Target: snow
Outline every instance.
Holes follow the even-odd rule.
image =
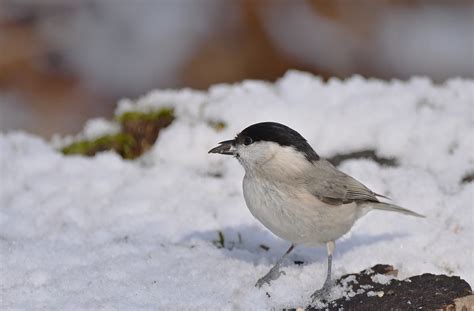
[[[390,283],[391,280],[395,277],[388,275],[377,274],[371,277],[371,278],[373,282],[381,284],[385,284],[383,285]]]
[[[464,175],[474,171],[473,137],[474,133],[474,81],[453,79],[437,86],[424,78],[413,78],[408,81],[365,80],[357,76],[345,81],[333,79],[326,83],[308,74],[292,71],[274,84],[256,81],[247,81],[233,85],[216,85],[207,92],[184,90],[154,91],[135,102],[122,100],[117,111],[150,109],[154,107],[173,106],[178,118],[162,133],[151,151],[138,160],[128,161],[109,151],[91,158],[61,155],[50,143],[36,136],[20,132],[0,134],[0,270],[0,309],[119,309],[123,310],[160,309],[264,309],[307,306],[311,293],[322,285],[326,270],[326,249],[298,247],[289,257],[284,275],[269,287],[254,288],[255,281],[267,272],[289,245],[275,237],[253,218],[245,206],[241,188],[243,170],[233,158],[206,154],[218,142],[230,138],[253,122],[271,120],[287,124],[304,135],[319,154],[326,157],[367,148],[376,149],[379,155],[397,157],[400,166],[384,167],[370,160],[347,160],[339,167],[377,192],[393,197],[395,203],[428,216],[422,219],[385,212],[372,212],[357,222],[352,231],[337,242],[333,263],[334,276],[361,271],[378,263],[392,264],[398,270],[400,279],[426,272],[458,275],[474,285],[473,250],[473,183],[459,183]],[[111,128],[106,121],[89,124],[82,136],[92,136]],[[221,120],[227,125],[221,132],[208,125],[211,120]],[[224,234],[224,248],[216,247],[219,230]],[[303,265],[292,264],[295,260],[304,261]]]

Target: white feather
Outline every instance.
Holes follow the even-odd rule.
[[[364,214],[369,209],[361,209],[356,203],[352,203],[335,206],[324,203],[311,194],[303,184],[304,171],[314,169],[313,165],[307,161],[303,154],[290,147],[282,147],[275,143],[269,142],[258,142],[251,145],[238,147],[239,160],[244,167],[246,172],[243,182],[243,191],[246,203],[251,213],[266,227],[277,236],[292,243],[312,246],[335,240],[348,232],[356,220]]]

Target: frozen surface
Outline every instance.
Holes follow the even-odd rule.
[[[407,82],[367,80],[357,77],[344,81],[332,80],[327,83],[307,74],[291,72],[274,84],[250,81],[235,85],[216,85],[207,92],[182,91],[154,91],[134,104],[125,100],[120,103],[117,111],[140,110],[172,105],[176,108],[177,120],[161,134],[153,150],[139,160],[127,162],[109,151],[92,158],[62,156],[49,143],[29,134],[11,133],[0,135],[0,309],[107,309],[111,310],[170,309],[263,309],[304,306],[309,303],[311,293],[323,284],[326,266],[325,248],[299,248],[290,256],[283,276],[269,287],[255,288],[254,284],[288,247],[288,243],[274,236],[255,220],[245,206],[241,188],[243,170],[233,158],[206,154],[217,142],[231,138],[240,130],[254,122],[271,120],[285,123],[305,136],[319,154],[328,157],[335,154],[370,148],[376,149],[379,155],[397,157],[399,167],[383,167],[370,160],[351,160],[343,162],[340,168],[378,192],[392,197],[396,203],[426,215],[426,220],[385,212],[371,212],[357,223],[350,233],[337,242],[334,263],[334,277],[359,271],[378,263],[393,264],[402,278],[425,272],[455,274],[474,284],[473,245],[473,183],[460,183],[464,175],[474,172],[474,90],[474,81],[451,80],[441,85],[433,85],[429,80],[417,78]],[[106,122],[90,123],[83,136],[93,136],[110,129]],[[218,119],[228,125],[219,133],[207,124]],[[217,248],[218,230],[224,233],[224,248]],[[304,261],[304,265],[295,265],[292,261]],[[267,252],[260,244],[270,247]]]

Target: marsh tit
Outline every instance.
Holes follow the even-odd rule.
[[[246,204],[251,213],[267,228],[277,236],[291,243],[290,247],[269,272],[257,281],[256,286],[258,287],[277,279],[283,272],[279,270],[283,260],[297,245],[316,246],[326,243],[327,251],[327,274],[323,287],[312,295],[312,299],[323,298],[329,294],[332,285],[331,278],[332,257],[335,246],[335,241],[349,231],[357,219],[374,209],[397,212],[418,217],[424,217],[414,212],[392,204],[379,201],[378,197],[385,197],[372,191],[358,181],[334,167],[330,162],[321,158],[298,132],[282,124],[271,122],[253,124],[240,132],[234,139],[221,142],[208,152],[235,156],[244,168],[243,191]]]

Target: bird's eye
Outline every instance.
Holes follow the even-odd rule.
[[[251,138],[247,136],[244,138],[244,145],[249,145],[253,143],[253,142],[252,138]]]

